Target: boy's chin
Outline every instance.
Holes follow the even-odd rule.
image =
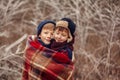
[[[57,43],[62,43],[66,41],[64,41],[56,40]]]
[[[51,44],[50,43],[50,42],[45,41],[47,42],[43,42],[47,45]]]

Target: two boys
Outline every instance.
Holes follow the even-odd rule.
[[[60,72],[64,70],[61,69],[66,66],[60,65],[63,64],[67,64],[71,63],[72,55],[73,46],[72,46],[74,42],[74,38],[75,24],[68,18],[64,18],[57,22],[56,21],[56,25],[53,21],[45,21],[41,22],[37,29],[37,37],[35,36],[31,36],[28,38],[28,42],[29,48],[26,48],[26,52],[25,57],[26,55],[25,66],[25,70],[23,72],[23,79],[21,80],[30,80],[29,75],[32,75],[28,72],[30,72],[30,70],[34,70],[33,71],[37,76],[35,79],[39,77],[41,79],[44,80],[55,80],[55,79],[53,76],[52,78],[53,74],[56,78],[58,73],[58,76]],[[44,56],[48,57],[52,56],[52,62],[50,59],[50,61],[48,60],[47,62],[50,62],[51,61],[50,65],[46,64],[46,60],[48,59],[46,59],[44,64],[42,65],[42,62],[40,65],[44,66],[45,66],[43,70],[43,67],[41,67],[41,70],[36,69],[31,67],[31,60],[35,59],[34,59],[36,55],[33,55],[38,53],[36,49],[39,49],[39,53],[40,51],[45,51],[43,55],[46,55]],[[53,55],[51,55],[51,52],[48,50],[47,52],[46,48],[48,48],[53,49],[56,53]],[[53,35],[54,39],[52,41],[52,37]],[[59,64],[52,64],[56,62]],[[41,63],[40,62],[37,58],[38,61],[35,61]],[[43,77],[40,77],[38,76],[41,75]],[[51,71],[55,73],[53,73],[49,72]],[[40,56],[40,58],[44,58],[42,57]],[[46,71],[43,71],[44,69]],[[54,29],[55,27],[55,31]],[[39,55],[41,54],[37,54]],[[68,75],[70,75],[69,73]],[[34,76],[33,74],[32,76]],[[61,78],[60,76],[59,78]],[[52,76],[51,75],[52,73]],[[68,76],[67,77],[68,79]]]

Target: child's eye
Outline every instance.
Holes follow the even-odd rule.
[[[62,34],[63,37],[66,37],[68,35],[66,34]]]
[[[44,32],[44,34],[48,34],[48,32]]]
[[[66,35],[61,35],[64,37],[66,37]]]
[[[58,35],[60,33],[57,32],[56,34]]]

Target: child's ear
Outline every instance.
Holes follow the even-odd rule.
[[[72,41],[73,38],[69,30],[69,36],[67,42],[68,44],[71,40]]]
[[[71,41],[72,41],[73,38],[71,34],[69,34],[69,36],[67,40],[67,44],[68,43]]]
[[[40,38],[41,37],[40,33],[38,37]]]

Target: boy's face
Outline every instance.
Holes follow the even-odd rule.
[[[54,25],[50,27],[45,27],[44,29],[44,26],[39,36],[44,43],[46,44],[50,44],[51,40],[51,39],[53,36]]]
[[[57,42],[62,42],[67,41],[67,40],[69,36],[68,37],[68,32],[66,30],[60,31],[58,29],[54,31],[54,38],[56,41]]]

